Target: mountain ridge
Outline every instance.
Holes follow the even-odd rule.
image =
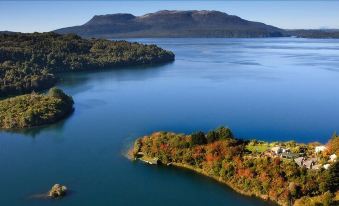
[[[152,13],[148,13],[138,17],[128,13],[121,13],[101,15],[96,15],[84,24],[79,26],[68,27],[55,30],[54,32],[63,34],[70,33],[74,33],[84,37],[104,37],[108,38],[125,37],[281,37],[286,35],[284,30],[276,27],[259,22],[249,21],[241,18],[237,16],[214,10],[187,10],[183,11],[179,10],[162,10]]]

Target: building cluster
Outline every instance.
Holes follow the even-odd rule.
[[[266,151],[265,151],[263,155],[272,157],[277,156],[283,158],[289,159],[293,159],[300,167],[304,167],[308,169],[319,169],[323,167],[324,169],[328,169],[330,166],[330,164],[337,161],[337,155],[335,154],[330,155],[328,160],[326,164],[321,164],[318,157],[319,155],[327,150],[327,148],[324,144],[320,146],[316,146],[314,152],[315,156],[307,156],[305,152],[297,153],[293,153],[289,148],[285,148],[281,146],[276,146],[271,148]]]

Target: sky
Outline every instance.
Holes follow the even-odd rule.
[[[286,29],[306,29],[335,28],[339,29],[339,1],[326,1],[322,0],[316,1],[294,1],[290,0],[280,1],[258,1],[250,0],[246,1],[242,0],[232,1],[213,1],[209,0],[201,1],[186,1],[180,0],[168,1],[164,0],[152,1],[146,1],[142,0],[134,1],[119,0],[103,1],[35,1],[24,0],[20,1],[8,1],[0,0],[0,31],[6,30],[10,31],[27,32],[45,32],[64,27],[79,25],[83,24],[88,21],[95,15],[118,13],[131,13],[135,15],[142,15],[146,13],[167,9],[168,10],[219,10],[248,20],[257,21],[272,25]]]

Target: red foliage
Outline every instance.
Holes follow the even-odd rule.
[[[167,150],[168,148],[168,144],[161,144],[160,146],[160,150]]]
[[[281,161],[279,157],[276,157],[274,160],[274,164],[276,165],[280,165]]]

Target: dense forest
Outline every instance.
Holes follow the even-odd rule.
[[[22,128],[38,126],[46,124],[55,122],[70,114],[73,110],[73,99],[69,96],[65,94],[62,90],[55,88],[51,88],[46,95],[33,93],[14,97],[5,99],[0,101],[0,128],[10,129],[15,128]]]
[[[339,162],[330,162],[330,166],[327,170],[322,167],[318,169],[308,169],[304,166],[298,165],[293,159],[285,158],[269,153],[265,153],[263,148],[276,145],[284,146],[289,148],[296,154],[303,153],[305,157],[310,156],[316,156],[319,161],[327,164],[329,155],[334,154],[339,155],[339,136],[333,135],[327,146],[327,151],[316,155],[313,148],[320,144],[315,143],[305,144],[298,144],[292,141],[280,143],[271,143],[254,141],[247,141],[235,138],[229,128],[221,127],[206,134],[203,132],[198,132],[188,135],[165,132],[156,132],[149,136],[145,136],[136,140],[132,153],[134,157],[139,158],[155,159],[165,165],[172,165],[187,168],[211,177],[219,181],[227,184],[240,193],[248,195],[254,195],[262,198],[271,200],[282,205],[306,205],[321,206],[338,205],[339,171]]]
[[[89,70],[98,70],[106,68],[113,68],[115,67],[168,62],[174,60],[174,53],[159,48],[155,45],[146,45],[124,41],[113,41],[98,39],[84,39],[74,34],[62,35],[51,33],[35,33],[31,34],[17,33],[2,33],[0,36],[0,97],[11,95],[26,93],[33,91],[44,90],[50,88],[56,83],[58,74],[62,72]]]

